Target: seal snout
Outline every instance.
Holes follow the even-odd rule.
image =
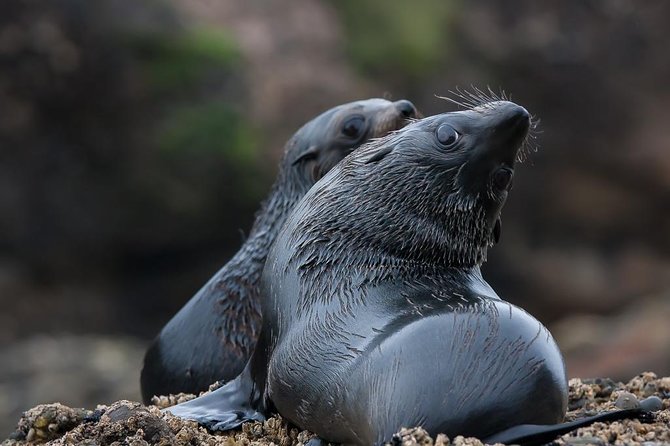
[[[400,100],[395,102],[396,108],[401,115],[406,119],[418,117],[418,113],[416,108],[413,103],[408,100]]]
[[[528,111],[523,107],[511,102],[501,102],[499,106],[493,110],[498,116],[495,126],[495,133],[497,133],[498,144],[508,147],[506,149],[501,146],[502,152],[514,151],[514,157],[526,137],[529,131],[531,124],[531,117]]]
[[[530,115],[527,110],[523,107],[513,103],[508,102],[504,110],[505,117],[506,121],[511,127],[523,132],[524,134],[529,130],[531,120]]]
[[[531,116],[525,108],[514,103],[506,101],[499,101],[484,105],[488,119],[488,124],[492,131],[488,136],[489,140],[485,145],[484,151],[487,155],[496,158],[497,162],[502,162],[512,167],[518,152],[527,136],[531,126]]]
[[[524,107],[509,101],[498,101],[489,104],[485,104],[484,107],[489,108],[492,114],[497,118],[496,121],[495,127],[499,128],[508,129],[512,131],[517,131],[525,134],[529,129],[531,121],[531,117],[529,113]]]

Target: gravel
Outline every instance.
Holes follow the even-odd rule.
[[[43,443],[50,445],[67,445],[76,444],[105,446],[184,445],[258,446],[267,445],[282,446],[303,445],[314,435],[289,424],[277,415],[263,422],[245,423],[241,429],[224,433],[210,433],[193,421],[180,419],[159,409],[194,398],[194,395],[179,394],[155,398],[151,406],[125,400],[116,402],[108,406],[102,405],[93,410],[71,408],[58,403],[40,405],[25,412],[12,436],[3,442],[2,446],[13,446]],[[565,421],[573,420],[611,410],[635,407],[641,404],[662,409],[655,413],[654,419],[647,422],[632,419],[607,423],[596,423],[563,436],[555,441],[555,445],[670,445],[670,377],[659,378],[654,373],[646,372],[635,377],[625,384],[607,379],[570,379],[569,409]],[[451,439],[441,434],[433,438],[420,428],[403,428],[393,439],[393,446],[411,446],[482,445],[478,439],[459,437]]]

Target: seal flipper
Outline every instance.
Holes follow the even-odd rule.
[[[264,421],[267,417],[260,411],[261,401],[260,393],[256,388],[247,367],[241,374],[218,389],[210,393],[189,401],[164,409],[176,416],[194,420],[211,430],[222,431],[233,429],[248,421]]]
[[[525,446],[529,446],[540,445],[552,442],[557,437],[570,432],[578,428],[587,426],[597,422],[609,422],[632,418],[636,418],[644,422],[647,422],[654,419],[653,412],[654,408],[643,408],[628,409],[608,412],[581,419],[554,425],[536,425],[528,424],[515,426],[485,438],[483,442],[487,444],[501,443],[506,444],[517,444]]]

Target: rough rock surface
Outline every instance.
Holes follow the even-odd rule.
[[[4,346],[0,343],[0,439],[6,437],[16,426],[16,421],[25,410],[41,403],[59,402],[72,407],[93,407],[97,404],[106,404],[119,400],[136,400],[140,398],[139,371],[146,346],[138,339],[93,335],[80,336],[51,334],[52,335],[36,335],[24,340]]]
[[[277,415],[264,422],[245,423],[239,431],[212,434],[192,421],[180,419],[168,413],[161,412],[161,408],[193,398],[193,395],[178,394],[154,399],[154,405],[145,407],[139,403],[122,400],[107,406],[98,406],[95,410],[73,409],[57,403],[41,405],[26,412],[19,422],[15,433],[1,445],[14,446],[45,442],[49,445],[83,444],[98,445],[180,445],[195,444],[231,446],[270,445],[288,446],[305,444],[313,435],[292,426]],[[635,377],[625,384],[608,379],[570,380],[569,411],[565,420],[573,420],[603,412],[636,405],[638,400],[655,395],[662,400],[662,410],[656,412],[655,419],[647,424],[635,419],[609,423],[596,423],[591,426],[579,429],[556,440],[556,444],[637,445],[670,445],[670,377],[658,378],[654,373],[646,372]],[[405,446],[482,445],[480,440],[458,436],[452,440],[441,434],[433,439],[422,428],[404,428],[393,438],[393,444]]]

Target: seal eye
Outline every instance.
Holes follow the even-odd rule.
[[[355,116],[346,120],[343,125],[341,130],[344,135],[350,138],[358,138],[362,133],[364,126],[365,122],[365,118],[362,116]]]
[[[499,168],[493,175],[492,181],[493,185],[497,190],[502,191],[507,189],[510,185],[513,176],[513,172],[508,168]]]
[[[454,128],[447,124],[442,124],[444,125],[439,126],[436,132],[437,139],[443,146],[447,147],[451,146],[456,143],[460,136],[458,132]]]

